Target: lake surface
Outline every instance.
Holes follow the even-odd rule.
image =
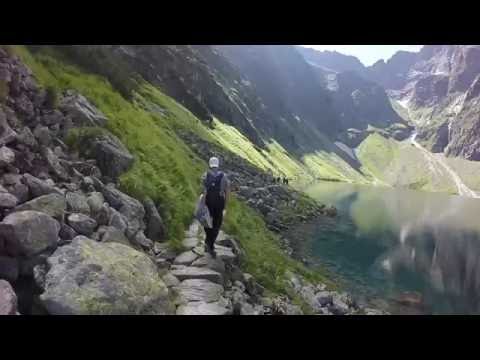
[[[360,301],[383,308],[395,314],[480,314],[480,200],[461,196],[377,187],[360,186],[342,183],[320,182],[306,188],[306,192],[323,203],[335,205],[339,212],[336,218],[321,218],[296,230],[297,241],[294,245],[295,254],[308,259],[311,266],[322,266],[338,276],[338,281]]]

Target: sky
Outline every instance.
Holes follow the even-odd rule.
[[[387,60],[396,52],[400,50],[412,51],[415,52],[421,49],[422,45],[301,45],[305,47],[310,47],[321,51],[325,50],[336,51],[343,54],[356,56],[365,66],[369,66],[381,59]]]

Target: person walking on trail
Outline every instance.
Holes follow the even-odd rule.
[[[210,169],[203,175],[202,180],[204,190],[202,191],[205,198],[205,203],[210,213],[212,220],[212,228],[204,227],[206,235],[205,244],[205,251],[211,254],[215,259],[216,255],[214,248],[214,244],[220,230],[226,210],[225,211],[228,200],[230,191],[230,183],[227,177],[223,172],[219,170],[219,159],[213,156],[209,161],[209,165]]]

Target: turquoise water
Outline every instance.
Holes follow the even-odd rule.
[[[311,266],[322,266],[338,276],[338,280],[361,301],[382,307],[394,313],[429,314],[465,314],[480,313],[480,200],[444,194],[375,187],[358,186],[341,183],[320,182],[307,188],[306,192],[323,203],[335,205],[340,212],[336,218],[320,218],[296,230],[297,240],[293,246],[296,254],[307,258]]]

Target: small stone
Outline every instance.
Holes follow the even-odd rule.
[[[9,283],[4,280],[0,280],[0,315],[15,315],[17,312],[17,297],[13,289]]]
[[[74,213],[69,215],[67,219],[69,225],[77,232],[82,235],[89,236],[92,234],[97,226],[97,224],[95,220],[83,214],[78,213]]]
[[[69,241],[73,240],[78,234],[73,228],[66,224],[62,223],[59,235],[61,239],[68,242]]]
[[[14,163],[15,159],[15,153],[9,148],[5,146],[1,146],[3,147],[0,147],[0,167],[4,167],[13,163]]]
[[[144,231],[139,231],[132,240],[132,244],[139,246],[143,249],[146,250],[153,249],[153,242],[149,239],[147,238],[143,232]],[[128,233],[127,236],[128,238]]]
[[[18,199],[13,195],[9,193],[1,192],[0,195],[0,208],[7,209],[13,208],[17,205],[18,201]]]
[[[34,129],[33,134],[34,136],[37,140],[41,146],[49,146],[52,140],[51,138],[50,131],[47,126],[41,126],[40,124]]]
[[[114,242],[121,243],[128,246],[132,246],[131,245],[128,239],[127,239],[122,231],[116,228],[109,226],[108,227],[104,227],[104,231],[102,236],[101,237],[101,241],[104,242]]]

